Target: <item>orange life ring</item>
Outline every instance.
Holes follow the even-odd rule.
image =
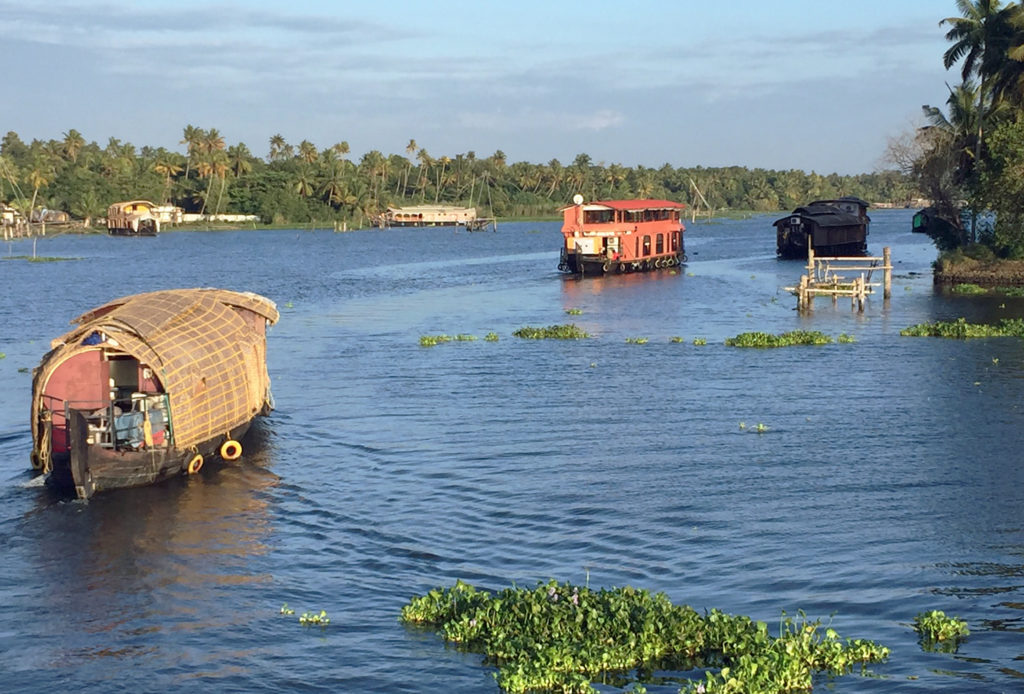
[[[192,458],[188,464],[187,469],[188,474],[194,474],[198,473],[201,469],[203,465],[204,460],[202,455],[196,452],[196,455]]]
[[[232,461],[238,459],[242,453],[242,447],[239,442],[228,438],[221,446],[219,451],[221,458],[227,461]]]

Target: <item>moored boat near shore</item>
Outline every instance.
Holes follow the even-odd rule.
[[[157,206],[151,202],[143,200],[130,201],[115,203],[108,208],[106,222],[109,235],[128,236],[155,236],[159,234],[160,228],[160,221],[156,210]]]
[[[581,276],[623,273],[673,267],[686,261],[683,238],[685,228],[680,219],[683,204],[665,200],[615,200],[584,203],[583,196],[575,195],[573,205],[562,210],[564,220],[562,230],[564,240],[560,254],[559,270]]]
[[[866,213],[869,203],[857,197],[846,196],[832,200],[820,200],[795,209],[791,214],[773,223],[777,230],[777,254],[783,258],[807,258],[809,246],[813,248],[816,254],[823,256],[842,256],[863,255],[867,249],[866,241],[870,219]]]
[[[48,475],[47,481],[55,487],[73,489],[79,498],[88,498],[96,491],[150,484],[175,475],[196,473],[211,454],[231,461],[242,454],[240,440],[255,416],[273,409],[266,363],[266,328],[280,316],[273,302],[255,294],[213,289],[182,289],[150,292],[118,299],[91,310],[71,321],[79,326],[55,340],[33,373],[32,419],[32,466]]]

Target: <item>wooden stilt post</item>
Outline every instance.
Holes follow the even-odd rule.
[[[807,275],[802,275],[800,281],[800,285],[798,289],[798,311],[804,311],[810,309],[810,298],[808,289],[809,281]]]
[[[808,237],[808,253],[807,276],[809,280],[813,280],[815,275],[815,258],[814,251],[810,244],[810,240]]]
[[[886,246],[883,250],[884,280],[883,291],[883,297],[886,301],[891,298],[892,268],[890,247]]]

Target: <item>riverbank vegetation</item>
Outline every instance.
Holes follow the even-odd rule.
[[[924,106],[925,126],[890,144],[889,156],[932,204],[931,221],[925,229],[943,255],[936,267],[937,281],[1024,284],[1024,274],[1017,280],[1018,270],[998,261],[1024,259],[1024,82],[1024,7],[1022,3],[997,0],[957,0],[955,6],[960,15],[941,19],[949,45],[942,58],[945,67],[958,69],[960,82],[950,88],[945,107]],[[1009,271],[1009,282],[994,276]],[[971,275],[979,263],[987,266]]]
[[[263,225],[315,224],[329,228],[335,223],[358,227],[389,206],[447,204],[477,207],[480,217],[551,219],[578,192],[588,199],[617,198],[658,198],[684,202],[706,215],[709,208],[717,215],[737,210],[774,211],[791,208],[811,200],[849,195],[901,205],[916,194],[904,175],[894,170],[856,175],[738,167],[634,167],[594,160],[584,152],[565,164],[554,158],[546,163],[510,162],[501,150],[481,158],[474,152],[431,154],[413,138],[397,153],[386,154],[376,149],[354,157],[346,140],[320,147],[307,140],[290,144],[280,134],[269,137],[265,156],[243,142],[229,144],[218,129],[186,125],[179,144],[182,151],[125,142],[112,137],[105,145],[90,141],[73,128],[59,138],[25,142],[12,130],[0,139],[0,198],[27,216],[30,209],[63,210],[88,226],[114,202],[139,199],[178,206],[190,214],[256,214]]]
[[[623,689],[629,682],[650,682],[655,671],[691,674],[694,679],[680,675],[674,678],[684,692],[749,692],[753,694],[810,691],[819,672],[837,677],[888,659],[889,648],[861,639],[842,639],[836,631],[799,613],[796,618],[782,614],[776,635],[771,633],[767,624],[713,610],[702,615],[689,606],[673,604],[666,595],[628,587],[597,590],[588,587],[550,581],[533,589],[511,588],[491,594],[459,581],[450,588],[438,588],[413,599],[402,608],[401,620],[407,624],[428,627],[441,633],[445,640],[465,650],[485,654],[487,663],[498,668],[495,678],[505,692],[595,692],[592,681]],[[673,681],[663,676],[659,682]]]
[[[1013,337],[1024,338],[1024,319],[1002,319],[994,324],[969,323],[962,317],[952,321],[938,321],[920,324],[903,329],[900,333],[902,336],[923,337],[941,337],[959,339],[997,337]]]

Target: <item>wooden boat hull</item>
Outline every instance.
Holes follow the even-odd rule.
[[[637,272],[644,272],[669,268],[678,266],[686,262],[687,258],[685,254],[668,254],[636,260],[613,260],[601,255],[587,255],[567,252],[563,249],[559,269],[564,272],[580,276],[596,276],[622,274]]]
[[[53,456],[51,471],[46,480],[50,486],[61,491],[74,492],[78,498],[87,499],[97,492],[149,485],[177,476],[198,472],[195,466],[190,471],[190,464],[198,454],[204,463],[219,457],[220,446],[227,440],[239,441],[251,427],[251,421],[235,428],[225,437],[205,441],[188,450],[163,447],[155,447],[141,450],[115,449],[88,442],[88,424],[82,412],[72,410],[70,414],[69,425],[70,444],[68,453]]]

